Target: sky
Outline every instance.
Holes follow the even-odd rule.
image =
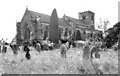
[[[0,3],[0,11],[1,9],[0,16],[0,23],[1,21],[0,28],[0,41],[3,38],[9,42],[15,37],[16,33],[16,22],[20,22],[25,12],[27,6],[29,10],[35,11],[37,12],[46,14],[51,15],[53,9],[56,8],[58,16],[59,17],[61,18],[64,14],[71,17],[78,19],[78,12],[82,12],[90,10],[91,11],[95,13],[95,25],[99,24],[100,20],[100,17],[103,21],[107,19],[111,22],[110,23],[108,27],[108,28],[113,26],[114,24],[118,22],[118,4],[119,0],[1,0]]]

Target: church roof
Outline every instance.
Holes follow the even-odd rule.
[[[90,25],[84,21],[71,17],[64,15],[63,17],[64,19],[67,18],[69,23],[69,21],[72,21],[76,26],[87,27],[87,25]]]
[[[40,21],[44,23],[50,23],[50,15],[48,15],[36,12],[29,10],[28,10],[33,18],[37,18],[35,17],[40,16],[41,18],[41,20]],[[64,22],[66,21],[61,18],[58,18],[59,25],[64,26],[71,26],[66,22]]]
[[[69,20],[73,22],[75,25],[75,26],[79,26],[87,28],[87,25],[90,25],[88,24],[84,21],[71,17],[65,15],[61,18],[58,18],[58,21],[60,26],[64,26],[68,27],[72,25],[69,24],[69,21],[65,20],[65,17]],[[40,21],[43,23],[48,23],[49,25],[50,21],[50,17],[52,16],[46,14],[35,12],[27,9],[28,12],[30,13],[31,17],[35,19],[36,17],[40,16],[41,21],[40,19]]]
[[[60,19],[59,20],[59,25],[68,27],[71,26],[69,23],[62,18]]]
[[[40,13],[29,10],[28,10],[33,18],[37,18],[35,17],[40,16],[41,20],[41,22],[49,23],[50,21],[50,16],[45,14]]]

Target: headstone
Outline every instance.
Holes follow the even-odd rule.
[[[5,53],[6,53],[7,49],[8,48],[4,45],[2,49],[2,52]]]
[[[100,51],[99,46],[96,46],[92,48],[91,53],[91,58],[95,58],[93,57],[97,58],[100,58],[100,54],[98,52]]]
[[[30,50],[28,46],[26,46],[24,50],[25,52],[26,50],[26,55],[25,56],[27,59],[28,61],[31,57],[30,54]]]
[[[84,60],[89,60],[90,56],[90,47],[87,45],[86,44],[83,50],[83,60],[86,59]]]
[[[66,56],[67,48],[65,44],[62,44],[60,48],[61,56],[61,57],[66,58]]]
[[[36,46],[37,51],[40,52],[41,51],[41,47],[40,43],[37,43]]]
[[[58,19],[57,13],[56,9],[54,9],[51,16],[50,20],[49,33],[49,39],[54,43],[59,43],[59,32]]]
[[[100,60],[100,55],[97,51],[95,54],[95,58],[99,58]]]
[[[31,57],[29,52],[27,50],[26,55],[27,60],[29,60]]]

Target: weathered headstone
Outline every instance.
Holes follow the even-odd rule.
[[[54,9],[51,16],[50,20],[49,33],[49,39],[54,43],[59,43],[59,32],[58,19],[57,13],[56,9]]]
[[[36,49],[39,53],[41,51],[41,47],[40,43],[37,43],[36,45]]]
[[[7,51],[7,47],[4,45],[3,44],[2,53],[6,53]]]
[[[26,51],[25,57],[29,60],[31,58],[30,54],[30,50],[28,46],[24,46],[24,51]]]
[[[86,59],[84,60],[89,60],[90,56],[90,49],[89,45],[85,45],[84,49],[83,50],[83,60]]]
[[[100,58],[100,54],[98,52],[100,51],[99,46],[96,46],[92,48],[91,53],[91,58],[94,58],[93,56],[95,53],[95,58],[96,58]]]
[[[60,48],[61,56],[61,57],[66,58],[66,56],[67,48],[65,44],[62,44]]]

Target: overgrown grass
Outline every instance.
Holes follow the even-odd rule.
[[[0,54],[1,59],[2,58],[0,62],[0,67],[2,68],[2,72],[6,73],[15,74],[24,74],[28,73],[35,74],[56,74],[54,73],[63,74],[99,74],[100,72],[104,74],[117,74],[118,72],[118,52],[112,51],[100,52],[101,57],[100,59],[84,60],[82,59],[82,55],[83,53],[82,48],[72,48],[67,51],[66,60],[65,58],[61,58],[60,49],[58,49],[51,51],[44,51],[39,53],[36,51],[32,51],[30,52],[31,56],[31,58],[30,60],[26,60],[25,55],[25,53],[21,51],[17,56],[12,53],[11,49],[9,49],[7,53],[3,55],[4,54]]]

